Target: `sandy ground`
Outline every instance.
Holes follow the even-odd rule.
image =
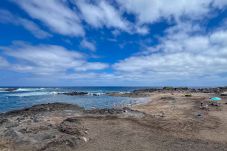
[[[0,151],[81,151],[169,151],[216,151],[227,150],[227,104],[226,106],[227,98],[222,97],[221,107],[209,106],[209,110],[204,110],[200,109],[200,103],[209,104],[209,98],[215,94],[207,93],[193,93],[191,97],[186,97],[184,92],[168,93],[151,92],[149,95],[147,104],[136,105],[131,107],[134,110],[128,109],[94,110],[86,111],[76,106],[71,105],[57,104],[41,105],[32,108],[0,115]]]
[[[214,94],[199,93],[195,93],[190,97],[185,97],[186,93],[167,93],[163,94],[157,93],[152,93],[150,99],[149,103],[142,105],[138,105],[131,107],[135,110],[141,111],[155,117],[160,117],[160,122],[157,124],[163,129],[171,132],[178,137],[189,138],[189,137],[198,139],[205,140],[213,141],[223,143],[227,143],[227,97],[222,97],[222,101],[220,101],[220,106],[218,107],[210,105],[209,98],[216,95]],[[205,105],[209,105],[207,111],[205,108],[204,110],[200,108],[201,101]]]

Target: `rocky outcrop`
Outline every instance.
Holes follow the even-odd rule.
[[[88,95],[88,92],[80,92],[74,91],[76,92],[71,92],[59,93],[60,94],[72,96],[81,96]]]
[[[62,110],[74,110],[81,111],[85,110],[77,105],[70,104],[64,103],[49,103],[47,104],[41,104],[32,106],[32,107],[19,110],[15,110],[5,113],[5,115],[23,115],[28,114],[26,115],[34,114],[47,111],[49,112],[53,111]]]
[[[59,131],[67,134],[72,135],[85,136],[86,134],[87,129],[81,124],[81,120],[77,119],[79,118],[71,117],[73,118],[68,118],[62,121],[58,127]]]
[[[18,151],[22,150],[37,151],[71,151],[76,149],[89,141],[89,130],[84,122],[90,122],[89,118],[97,118],[95,119],[104,118],[111,119],[119,117],[132,116],[137,115],[137,112],[134,112],[127,108],[121,109],[103,109],[85,110],[79,106],[70,104],[62,103],[50,103],[48,104],[42,104],[33,106],[29,108],[18,110],[0,114],[0,151],[1,149],[1,142],[7,142],[2,145],[7,149],[4,150],[14,150]],[[143,116],[141,113],[137,116]],[[7,144],[8,140],[11,142]]]
[[[11,92],[15,91],[19,88],[1,88],[2,91]]]
[[[187,94],[194,93],[214,93],[218,95],[219,95],[224,92],[227,91],[227,87],[208,88],[197,88],[179,87],[165,87],[161,88],[151,88],[141,89],[135,90],[129,93],[119,93],[117,92],[109,93],[106,95],[113,96],[131,97],[145,97],[150,96],[151,93],[156,93],[154,92],[161,93],[176,93],[174,92],[181,93],[189,93]],[[223,97],[223,94],[222,95]]]

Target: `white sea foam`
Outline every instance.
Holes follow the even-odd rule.
[[[60,92],[39,92],[35,91],[37,92],[26,92],[16,93],[4,94],[7,96],[24,97],[33,96],[41,96],[44,95],[42,96],[47,95],[55,95],[59,93]]]
[[[46,89],[44,88],[19,88],[16,90],[14,91],[20,91],[18,92],[22,91],[24,92],[27,91],[40,91]]]
[[[123,94],[132,93],[129,91],[123,91],[119,92],[119,94]]]
[[[99,92],[88,92],[88,95],[91,96],[98,96],[105,95],[107,93]]]
[[[14,93],[6,94],[6,96],[12,96],[21,97],[34,96],[48,95],[50,95],[50,92],[27,92],[23,93]]]

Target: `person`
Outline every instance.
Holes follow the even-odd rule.
[[[203,106],[203,102],[201,102],[200,108],[204,107]]]
[[[208,110],[208,104],[204,105],[204,103],[202,101],[200,104],[200,109],[203,109]]]

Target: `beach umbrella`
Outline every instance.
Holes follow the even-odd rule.
[[[218,97],[214,97],[210,99],[213,101],[221,101],[222,99]]]

